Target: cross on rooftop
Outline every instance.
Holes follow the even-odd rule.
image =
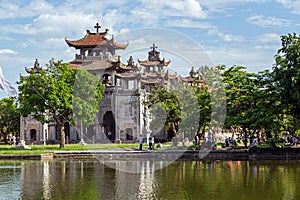
[[[101,28],[101,27],[98,22],[97,22],[95,26],[93,27],[96,28],[96,32],[99,33],[99,28]]]
[[[150,46],[150,49],[153,49],[154,52],[156,48],[157,48],[159,47],[155,46],[154,42],[151,48]]]

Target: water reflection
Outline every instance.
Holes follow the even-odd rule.
[[[104,164],[96,160],[58,160],[56,161],[24,161],[20,162],[8,161],[0,161],[0,199],[85,199],[131,199],[242,199],[300,199],[300,191],[296,189],[300,187],[300,166],[298,161],[284,161],[278,162],[270,161],[248,162],[235,161],[217,162],[183,161],[179,161],[168,163],[166,167],[160,167],[165,165],[164,161],[131,161],[133,162],[111,161]],[[127,168],[133,168],[139,173],[130,173],[123,170]]]
[[[0,165],[0,199],[3,200],[7,199],[8,200],[13,199],[17,199],[20,197],[21,193],[20,183],[21,181],[21,168],[20,163],[12,162],[6,161],[8,162],[1,162]]]

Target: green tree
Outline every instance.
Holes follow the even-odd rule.
[[[255,86],[255,74],[246,72],[246,68],[242,66],[233,66],[224,72],[224,81],[226,85],[227,110],[225,126],[226,128],[230,128],[239,129],[243,135],[243,140],[245,147],[247,147],[248,141],[248,137],[254,134],[257,130],[255,123],[257,118],[255,112],[253,112],[256,105],[256,101],[255,96],[257,89]]]
[[[184,138],[188,137],[191,140],[195,139],[194,138],[195,134],[197,134],[199,130],[199,121],[201,117],[200,111],[199,108],[199,97],[197,94],[199,88],[195,86],[188,85],[182,84],[183,85],[179,85],[175,92],[180,104],[179,104],[181,112],[181,119],[179,129],[180,132],[184,133]],[[194,83],[198,82],[197,81],[197,78],[195,77]]]
[[[291,115],[294,122],[295,130],[299,129],[300,125],[300,64],[300,36],[294,33],[290,34],[281,36],[281,40],[282,46],[278,51],[275,57],[276,64],[274,65],[273,70],[274,79],[280,95],[281,101],[286,107],[286,115]]]
[[[252,73],[246,72],[246,68],[242,66],[233,66],[224,72],[224,80],[226,84],[227,112],[225,127],[228,128],[238,129],[242,132],[245,146],[247,146],[249,136],[252,137],[256,134],[262,133],[264,132],[268,138],[272,137],[272,133],[277,133],[281,126],[284,114],[284,105],[281,103],[274,80],[273,74],[267,70],[256,73]]]
[[[181,119],[181,113],[180,104],[176,95],[174,92],[169,90],[163,86],[159,86],[159,87],[151,91],[146,102],[143,103],[150,109],[155,105],[157,104],[152,112],[153,114],[158,108],[160,111],[164,110],[166,116],[165,119],[164,129],[168,131],[171,131],[171,137],[175,136],[178,130]],[[159,123],[158,121],[154,121],[149,124],[155,127],[156,127],[156,125],[154,125]],[[160,120],[159,118],[155,118],[155,119]]]
[[[104,86],[98,78],[92,74],[87,71],[83,70],[76,70],[76,79],[74,83],[73,94],[73,115],[74,123],[78,125],[82,123],[87,126],[94,124],[95,120],[96,113],[98,112],[98,100],[101,99],[104,91]]]
[[[211,119],[211,100],[209,91],[207,85],[204,85],[201,87],[196,88],[196,95],[198,102],[199,119],[199,123],[198,130],[199,138],[203,138],[205,134],[205,132],[210,123]]]
[[[79,69],[75,70],[69,68],[68,64],[60,62],[56,65],[49,65],[47,70],[40,70],[36,73],[32,73],[28,76],[21,76],[19,83],[19,101],[21,114],[24,116],[32,115],[34,118],[43,123],[45,122],[54,121],[59,125],[61,137],[60,144],[60,148],[64,148],[65,144],[65,133],[64,129],[65,123],[74,124],[74,116],[79,121],[89,124],[91,124],[98,109],[98,101],[102,96],[104,87],[99,79],[97,80],[87,72]],[[80,82],[77,81],[77,73],[80,78]],[[74,88],[76,88],[76,93],[74,96]],[[82,84],[82,88],[79,84]]]
[[[255,118],[253,126],[260,130],[261,132],[265,132],[267,138],[271,138],[273,133],[277,133],[282,125],[282,118],[285,107],[280,100],[280,97],[274,84],[274,78],[272,74],[269,70],[265,70],[257,73],[255,79],[255,83],[254,104],[253,111]]]
[[[184,137],[193,138],[196,132],[202,138],[209,127],[216,130],[222,127],[225,116],[226,110],[225,111],[226,106],[225,91],[222,82],[221,74],[222,68],[220,67],[211,67],[205,66],[198,69],[193,81],[190,85],[182,84],[177,85],[176,89],[170,90],[163,86],[159,87],[152,91],[146,103],[148,107],[159,104],[153,111],[155,113],[161,113],[163,116],[162,109],[166,112],[166,122],[164,126],[166,130],[171,130],[173,136],[179,131],[180,133],[184,133]],[[151,124],[158,124],[162,121],[160,117],[155,120],[151,120]]]
[[[225,68],[226,67],[219,65],[221,66],[212,67],[206,66],[202,66],[198,69],[198,73],[199,77],[195,80],[195,84],[196,94],[198,101],[198,106],[200,115],[199,122],[199,133],[202,128],[201,137],[204,137],[205,131],[216,132],[220,127],[222,129],[226,114],[226,99],[225,86],[224,86],[222,74]]]
[[[4,98],[0,100],[0,131],[1,137],[3,137],[5,142],[7,143],[7,135],[10,134],[17,135],[19,134],[20,126],[19,128],[20,120],[20,114],[17,108],[14,98],[10,97],[11,98]]]

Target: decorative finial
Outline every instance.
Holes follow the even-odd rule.
[[[40,66],[39,60],[37,58],[34,63],[34,67],[37,71],[38,70],[42,69]]]
[[[190,77],[194,78],[196,74],[194,70],[194,67],[192,67],[190,73]]]
[[[98,22],[97,22],[95,26],[94,27],[96,30],[97,35],[99,32],[99,28],[101,28],[101,27]]]
[[[133,58],[134,57],[130,56],[128,62],[127,60],[128,66],[133,66],[134,64]]]
[[[149,48],[152,49],[154,52],[156,48],[157,48],[159,47],[155,46],[155,43],[153,43],[152,47]]]

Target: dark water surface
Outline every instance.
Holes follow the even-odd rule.
[[[178,161],[170,163],[164,168],[165,161],[153,162],[155,161],[132,161],[128,162],[112,161],[107,165],[95,160],[55,160],[53,161],[0,161],[0,200],[8,199],[41,200],[39,199],[64,200],[70,199],[98,200],[105,199],[109,200],[118,199],[123,200],[146,199],[169,199],[173,200],[190,199],[226,199],[253,200],[268,199],[272,200],[277,199],[300,199],[300,161],[258,161],[254,162],[240,161],[221,161],[211,162],[189,161]],[[127,168],[134,168],[133,173],[123,172]]]

